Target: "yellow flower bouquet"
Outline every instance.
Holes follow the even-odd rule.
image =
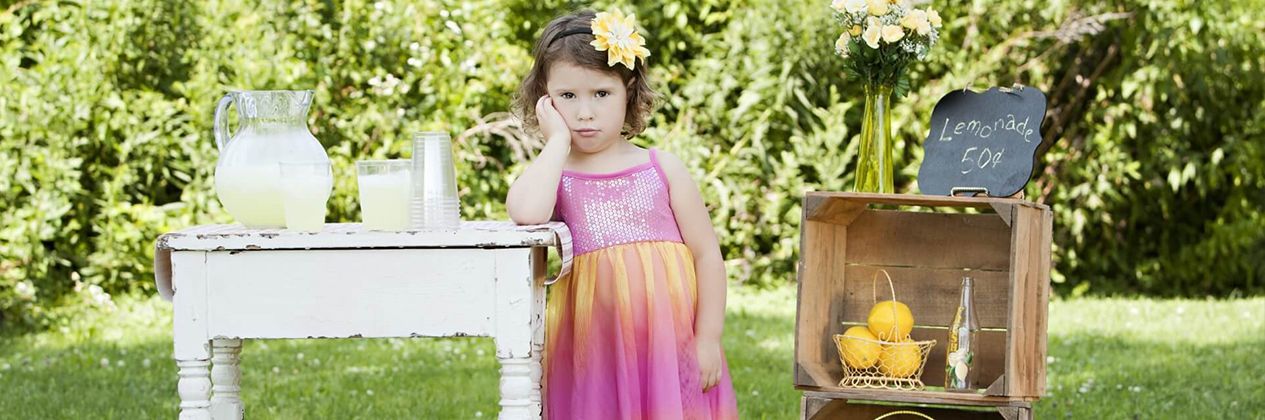
[[[910,89],[905,71],[911,62],[925,60],[929,51],[938,40],[942,19],[935,10],[914,8],[899,0],[833,0],[831,7],[843,31],[834,44],[835,51],[844,58],[844,66],[850,77],[864,82],[866,99],[854,188],[858,192],[894,193],[892,142],[891,137],[890,98],[894,93],[898,98]]]
[[[845,58],[845,66],[850,75],[875,85],[887,85],[895,88],[898,97],[908,90],[908,82],[903,75],[910,62],[925,60],[929,51],[938,41],[941,18],[936,10],[911,8],[902,1],[892,0],[833,0],[831,7],[843,30],[835,43],[835,52]]]

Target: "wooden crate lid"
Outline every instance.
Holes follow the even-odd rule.
[[[993,209],[1009,226],[1014,206],[1028,207],[1044,211],[1050,211],[1047,205],[1016,198],[980,197],[957,197],[911,194],[889,194],[816,191],[806,193],[804,200],[804,219],[822,221],[838,224],[848,224],[870,205],[895,205],[914,206]]]

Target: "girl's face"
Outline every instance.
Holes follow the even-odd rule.
[[[546,85],[546,89],[556,108],[562,116],[571,132],[572,148],[585,153],[594,153],[604,150],[622,138],[621,133],[624,124],[627,104],[627,89],[619,76],[582,67],[566,62],[559,62],[550,67]]]

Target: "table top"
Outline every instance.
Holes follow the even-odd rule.
[[[514,248],[558,245],[559,239],[550,225],[535,225],[519,226],[510,221],[463,221],[458,230],[412,230],[395,232],[371,231],[365,229],[358,223],[326,224],[321,232],[308,233],[276,229],[259,229],[247,228],[239,224],[227,225],[202,225],[164,234],[158,238],[156,245],[158,250],[193,251],[234,251],[257,250],[312,249],[418,248]]]
[[[359,223],[325,224],[321,232],[307,233],[275,229],[251,229],[238,224],[228,225],[202,225],[164,234],[157,239],[154,260],[155,281],[160,295],[169,302],[175,293],[172,284],[172,251],[229,251],[332,249],[405,249],[472,248],[488,249],[507,248],[556,247],[562,260],[562,272],[554,280],[569,271],[571,258],[571,236],[564,223],[558,222],[536,225],[517,225],[510,221],[463,221],[458,230],[414,230],[391,232],[365,230]]]

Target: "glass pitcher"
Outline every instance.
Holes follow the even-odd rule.
[[[328,155],[307,127],[306,118],[315,92],[311,90],[295,91],[231,91],[221,99],[216,109],[214,125],[215,140],[220,152],[215,173],[215,187],[218,198],[229,213],[239,222],[248,227],[263,228],[277,228],[286,226],[279,163],[285,161],[329,162]],[[239,118],[238,129],[234,133],[229,131],[227,107],[235,105]]]

